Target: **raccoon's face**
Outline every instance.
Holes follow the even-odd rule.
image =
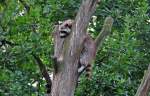
[[[61,22],[63,23],[59,25],[60,38],[64,38],[68,36],[71,32],[72,24],[73,24],[73,20],[69,20],[71,19],[67,20],[63,22]]]

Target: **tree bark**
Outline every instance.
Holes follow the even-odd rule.
[[[74,96],[74,92],[76,87],[78,75],[77,71],[78,67],[78,62],[80,55],[80,53],[83,47],[83,45],[82,45],[88,24],[91,17],[96,8],[96,3],[97,5],[98,0],[83,0],[82,4],[79,10],[75,20],[75,24],[73,26],[72,31],[73,31],[68,38],[67,37],[64,43],[65,48],[64,48],[63,52],[64,58],[63,62],[59,64],[59,70],[55,75],[54,73],[54,78],[52,84],[52,96]]]
[[[150,88],[150,64],[148,68],[148,69],[145,74],[141,83],[137,91],[135,96],[148,96],[148,95]]]

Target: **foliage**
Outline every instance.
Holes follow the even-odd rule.
[[[22,0],[0,0],[0,40],[6,40],[11,42],[15,45],[8,45],[0,46],[0,95],[5,96],[31,96],[44,96],[45,92],[45,80],[43,80],[42,76],[38,67],[33,57],[32,58],[32,53],[38,55],[46,66],[50,73],[52,70],[52,61],[50,58],[53,52],[53,42],[52,36],[53,26],[57,21],[75,17],[79,6],[82,0],[24,0],[24,2],[19,2]],[[76,91],[76,96],[134,96],[135,93],[142,78],[144,71],[147,67],[150,61],[150,50],[149,46],[150,37],[149,18],[147,14],[148,8],[148,3],[144,0],[102,0],[99,5],[95,14],[91,22],[89,28],[91,35],[95,38],[102,26],[104,18],[110,14],[115,20],[112,33],[111,34],[104,43],[102,47],[97,54],[97,57],[94,65],[93,72],[93,76],[91,81],[87,81],[84,77],[84,74],[81,79],[80,83]]]

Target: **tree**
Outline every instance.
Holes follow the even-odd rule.
[[[37,96],[44,96],[47,90],[49,92],[50,86],[49,79],[45,78],[50,77],[45,74],[53,72],[53,64],[52,60],[50,56],[53,52],[53,41],[52,37],[53,25],[58,21],[62,21],[68,19],[75,18],[75,14],[77,13],[79,7],[82,0],[0,0],[0,95],[5,96],[9,95],[22,96],[30,96],[28,95]],[[92,78],[88,81],[83,73],[80,77],[80,82],[78,82],[78,86],[75,92],[75,96],[95,96],[99,95],[106,96],[134,96],[137,90],[143,76],[144,72],[147,68],[150,61],[150,52],[149,47],[150,43],[150,32],[148,12],[149,6],[148,0],[101,0],[97,9],[93,15],[89,24],[88,29],[90,35],[95,39],[102,28],[104,20],[107,16],[111,16],[114,18],[113,31],[109,37],[105,39],[103,45],[97,53],[92,72]],[[41,70],[43,67],[47,72]],[[47,88],[45,88],[45,84]]]
[[[84,37],[86,33],[87,27],[90,19],[94,11],[95,11],[98,0],[85,0],[87,1],[83,1],[81,6],[79,10],[75,20],[75,24],[73,25],[72,32],[71,36],[65,39],[64,46],[65,49],[60,49],[55,51],[63,50],[63,55],[62,55],[64,59],[60,64],[56,62],[55,63],[56,67],[57,65],[57,69],[59,69],[57,73],[54,73],[54,77],[52,85],[52,96],[74,96],[74,92],[76,87],[79,75],[78,70],[77,72],[78,66],[78,64],[82,48],[83,48],[83,46],[82,42],[84,41]],[[101,45],[104,39],[110,32],[113,21],[114,20],[110,17],[107,17],[105,21],[101,34],[97,37],[96,42],[96,47],[99,47],[97,46]],[[56,38],[54,39],[59,39],[57,38]],[[95,48],[97,49],[99,48]],[[57,29],[56,30],[57,32]],[[74,33],[76,34],[73,34]]]

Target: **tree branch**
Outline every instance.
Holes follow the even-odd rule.
[[[106,19],[105,19],[103,27],[101,31],[97,37],[95,41],[96,45],[96,50],[102,46],[102,44],[107,36],[108,36],[111,31],[112,25],[113,25],[113,21],[114,21],[112,17],[108,16],[110,17],[106,17]]]
[[[98,1],[99,0],[83,0],[82,4],[80,8],[76,17],[75,22],[72,28],[72,31],[69,37],[67,38],[66,39],[64,43],[65,48],[63,49],[64,61],[72,61],[74,62],[75,60],[79,60],[80,59],[76,59],[80,57],[80,54],[83,47],[83,44],[82,44],[84,40],[88,24],[92,15],[95,11],[96,9],[96,5]],[[74,64],[71,62],[70,62],[70,63]],[[75,65],[76,67],[78,66],[76,65]],[[79,61],[75,61],[77,62]]]
[[[96,8],[96,7],[98,0],[83,0],[82,4],[75,19],[75,22],[72,29],[73,30],[72,34],[70,43],[72,42],[73,44],[77,44],[76,41],[76,40],[81,41],[85,40],[84,39],[85,33],[86,35],[88,25],[91,17],[94,12],[95,12]],[[79,47],[82,42],[80,43],[79,43],[78,47]]]
[[[41,72],[47,83],[46,88],[47,86],[47,93],[51,93],[51,90],[52,82],[48,73],[45,66],[39,57],[34,54],[32,54],[32,55],[37,63],[39,67]]]
[[[96,47],[96,51],[98,51],[98,48],[102,46],[102,44],[107,36],[108,36],[111,31],[112,26],[113,22],[113,18],[109,16],[110,17],[106,17],[106,19],[105,19],[103,27],[101,31],[97,37],[95,41]],[[77,73],[79,73],[79,76],[85,71],[87,67],[83,67],[83,68],[79,70],[81,71]]]
[[[86,36],[85,33],[86,35],[88,25],[91,17],[94,12],[95,12],[97,3],[98,3],[98,0],[83,0],[82,4],[75,19],[74,25],[73,26],[71,35],[67,38],[66,37],[66,41],[64,43],[65,48],[63,49],[64,53],[63,51],[64,58],[65,64],[69,63],[70,64],[65,66],[73,67],[74,69],[72,70],[76,70],[78,69],[77,66],[78,68],[78,63],[77,63],[80,57],[80,54],[83,48],[83,44],[82,44],[85,38],[84,36]],[[86,68],[83,68],[77,77],[81,75]],[[75,63],[77,65],[74,65]],[[71,65],[72,63],[73,65]],[[73,68],[69,68],[71,69]]]

